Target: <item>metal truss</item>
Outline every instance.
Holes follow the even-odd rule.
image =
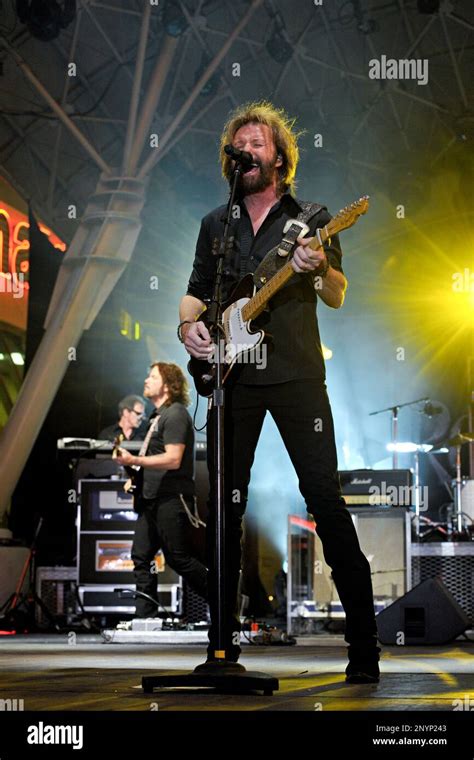
[[[176,43],[174,69],[160,91],[160,104],[150,101],[149,120],[142,125],[160,133],[161,147],[143,167],[142,177],[173,150],[185,157],[187,143],[199,135],[209,134],[209,153],[202,160],[215,161],[214,146],[224,111],[245,99],[269,97],[298,115],[299,103],[314,104],[313,122],[327,129],[340,118],[341,104],[350,101],[353,113],[343,126],[346,162],[381,170],[387,139],[386,120],[394,120],[390,136],[408,164],[411,153],[419,150],[419,130],[429,120],[432,140],[437,141],[436,155],[443,155],[455,141],[455,116],[472,110],[472,78],[466,74],[472,59],[473,14],[467,1],[441,2],[439,14],[419,15],[416,0],[364,3],[363,16],[377,26],[371,33],[357,29],[356,3],[334,0],[312,7],[312,3],[283,0],[262,1],[253,22],[234,35],[232,47],[214,68],[219,81],[218,91],[206,98],[199,95],[193,75],[199,79],[201,61],[212,62],[249,7],[243,1],[167,0],[182,11],[186,27]],[[132,94],[134,64],[139,48],[138,28],[143,14],[143,2],[80,0],[75,24],[52,43],[41,43],[45,61],[38,65],[34,41],[20,24],[2,40],[21,56],[49,91],[49,80],[55,82],[51,95],[96,148],[115,165],[122,154],[123,142],[131,134],[128,114],[113,108],[114,98],[99,98],[118,69],[114,90],[121,89],[125,104]],[[85,209],[89,187],[97,180],[97,158],[72,145],[63,120],[58,116],[57,129],[45,134],[44,118],[15,115],[20,111],[45,111],[44,105],[34,95],[37,108],[21,105],[31,100],[31,88],[26,80],[18,80],[14,98],[2,98],[6,108],[0,116],[0,141],[5,169],[25,188],[36,174],[32,200],[59,233],[71,238],[75,225],[67,222],[57,202],[69,187],[69,201]],[[397,59],[423,56],[433,63],[433,72],[426,87],[395,81],[376,83],[367,80],[367,59],[384,54]],[[279,65],[269,54],[266,46],[273,33],[276,15],[283,21],[285,35],[293,49],[292,57]],[[148,41],[158,50],[167,40],[155,8],[148,30]],[[154,62],[144,58],[141,87],[134,97],[143,97]],[[87,66],[79,65],[74,80],[67,75],[67,63],[87,53]],[[230,63],[235,60],[246,70],[243,83],[230,75]],[[72,172],[68,153],[72,147],[82,168]],[[21,170],[14,153],[26,151],[30,157]],[[122,34],[126,27],[138,29],[133,36]],[[86,113],[93,103],[94,113]],[[307,106],[303,118],[308,119]]]

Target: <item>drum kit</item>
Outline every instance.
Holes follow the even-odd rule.
[[[432,527],[436,525],[441,533],[447,540],[462,539],[474,540],[474,504],[467,503],[467,499],[474,500],[472,489],[466,489],[465,499],[463,504],[463,487],[465,483],[461,469],[461,447],[465,444],[474,444],[474,434],[470,432],[459,432],[455,435],[434,444],[423,443],[401,442],[397,441],[398,427],[398,412],[400,408],[412,406],[421,402],[433,409],[430,399],[425,398],[372,412],[371,415],[389,411],[392,413],[391,424],[392,441],[387,446],[387,450],[392,452],[392,465],[395,470],[398,466],[398,455],[409,453],[414,454],[414,527],[417,538],[421,539],[432,531]],[[421,490],[419,468],[419,455],[429,453],[434,455],[449,453],[450,449],[455,449],[455,476],[451,482],[453,501],[453,508],[448,511],[446,522],[437,524],[428,518],[421,515]],[[427,532],[421,533],[422,522],[428,524],[430,528]]]
[[[462,496],[463,480],[461,470],[461,446],[468,443],[472,444],[474,441],[474,434],[465,432],[456,435],[441,443],[439,448],[430,452],[434,454],[444,453],[451,448],[455,448],[456,454],[456,476],[452,484],[454,487],[454,510],[452,514],[452,521],[455,530],[458,534],[462,534],[464,529],[465,517],[470,517],[471,523],[467,526],[467,530],[472,529],[472,516],[464,512]],[[448,533],[452,533],[453,525],[448,523],[448,528],[452,528]]]

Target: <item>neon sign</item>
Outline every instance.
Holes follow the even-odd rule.
[[[29,223],[28,216],[5,203],[0,201],[0,277],[13,283],[21,280],[26,291],[28,290],[29,256]],[[53,231],[41,222],[37,222],[41,232],[47,236],[51,244],[60,251],[65,251],[66,245]],[[2,287],[0,282],[0,294],[10,291],[8,287]]]

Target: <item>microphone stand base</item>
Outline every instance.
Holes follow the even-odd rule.
[[[207,660],[206,662],[199,665],[192,671],[197,674],[217,674],[246,672],[245,667],[239,663],[223,659],[221,660]]]
[[[142,677],[142,688],[144,693],[151,694],[155,688],[190,687],[194,688],[198,687],[213,688],[219,691],[234,694],[243,694],[261,690],[264,696],[272,696],[274,691],[278,691],[279,687],[278,679],[261,672],[251,671],[247,672],[241,664],[222,660],[212,660],[204,663],[196,667],[194,671],[186,674],[169,674],[146,676]]]

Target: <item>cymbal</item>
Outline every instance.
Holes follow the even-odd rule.
[[[471,443],[474,439],[474,435],[470,433],[458,433],[457,435],[439,444],[441,446],[450,447],[454,447],[462,445],[466,443]]]

